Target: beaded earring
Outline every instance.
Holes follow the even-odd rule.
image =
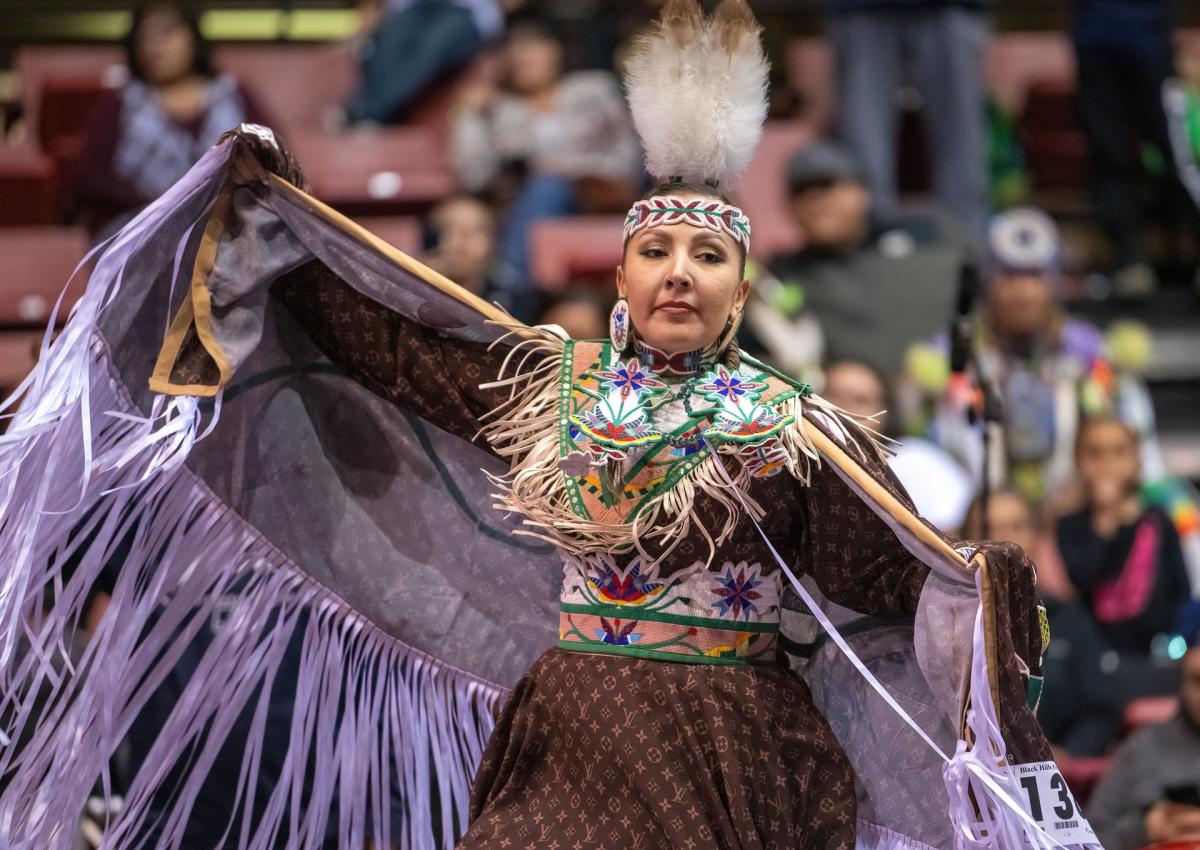
[[[619,298],[614,305],[609,318],[609,329],[610,339],[614,352],[620,353],[626,349],[629,341],[630,324],[628,302],[623,298]]]

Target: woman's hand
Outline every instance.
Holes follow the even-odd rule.
[[[264,171],[275,174],[304,191],[309,191],[309,184],[298,162],[274,131],[261,125],[243,123],[222,135],[218,144],[232,138],[249,156],[250,162],[235,157],[234,165],[239,177],[247,181],[261,179],[261,174],[254,173],[256,167]]]

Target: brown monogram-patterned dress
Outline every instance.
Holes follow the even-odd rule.
[[[780,570],[752,523],[742,520],[712,556],[699,530],[643,563],[634,555],[599,558],[586,563],[566,559],[560,647],[547,652],[520,681],[501,715],[479,771],[471,803],[471,826],[459,846],[465,850],[536,848],[554,850],[627,850],[633,848],[776,850],[791,848],[851,849],[855,842],[855,784],[850,764],[803,682],[783,664],[775,642],[782,588]],[[377,392],[469,441],[500,397],[478,388],[499,368],[493,355],[391,314],[314,264],[280,279],[273,289],[328,355]],[[866,614],[888,616],[915,611],[927,569],[900,546],[885,525],[830,471],[814,470],[808,486],[786,473],[753,479],[748,493],[765,511],[762,527],[785,560],[815,579],[828,598]],[[698,492],[695,512],[715,528],[726,514],[712,499]],[[718,646],[721,634],[697,623],[729,623],[736,643]],[[661,613],[653,623],[639,613],[655,605]],[[679,612],[704,613],[702,621]]]

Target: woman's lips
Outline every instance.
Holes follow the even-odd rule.
[[[663,303],[657,306],[656,310],[673,315],[680,315],[697,312],[695,307],[685,301],[672,300]]]

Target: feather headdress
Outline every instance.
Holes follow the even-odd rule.
[[[627,63],[625,82],[632,117],[646,153],[646,167],[653,176],[662,180],[681,179],[687,182],[728,185],[747,165],[759,140],[767,110],[768,64],[760,42],[761,29],[744,0],[723,0],[712,16],[706,17],[695,0],[668,0],[652,30],[636,40]]]

